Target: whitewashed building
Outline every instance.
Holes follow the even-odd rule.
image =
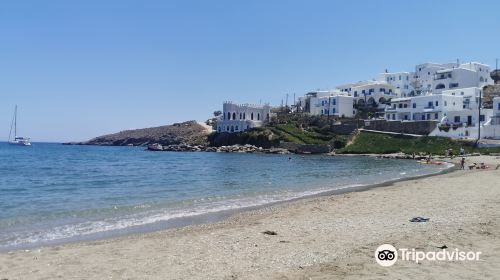
[[[217,123],[217,132],[226,132],[230,133],[237,132],[241,132],[254,127],[261,127],[265,123],[269,121],[272,116],[271,110],[271,106],[267,104],[263,105],[240,104],[236,104],[232,102],[224,102],[222,115],[220,119]]]
[[[354,98],[347,93],[336,90],[330,90],[328,91],[313,91],[308,93],[303,97],[299,97],[297,106],[299,107],[301,111],[314,115],[323,115],[339,117],[354,117],[356,111],[354,108]]]
[[[446,95],[442,94],[440,95],[430,95],[409,97],[397,98],[392,100],[390,106],[387,106],[385,110],[385,118],[389,121],[419,121],[426,120],[441,121],[442,118],[446,116],[448,111],[454,111],[463,110],[463,96]]]
[[[342,92],[346,93],[346,92],[354,98],[354,101],[357,106],[364,106],[366,105],[383,110],[388,102],[392,99],[399,97],[394,86],[384,81],[371,80],[373,81],[366,81],[350,84],[343,85],[336,87]]]
[[[394,91],[398,96],[403,97],[409,96],[414,89],[413,88],[412,83],[414,79],[414,72],[395,72],[391,73],[387,72],[379,74],[378,81],[382,81],[386,82],[394,87]]]

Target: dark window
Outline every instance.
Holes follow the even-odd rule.
[[[459,87],[459,83],[450,83],[449,86],[450,90],[451,88],[455,88]]]
[[[456,123],[460,123],[460,116],[455,116],[454,119],[455,124]]]
[[[443,84],[438,84],[436,87],[436,89],[444,89],[445,87],[445,85]]]
[[[404,108],[407,108],[409,106],[406,104],[404,104]]]
[[[231,114],[229,111],[227,115],[228,120],[232,119],[231,118]]]
[[[416,103],[413,103],[412,106],[414,108],[416,108]]]
[[[402,105],[401,102],[398,106],[398,108],[402,108],[403,103]]]
[[[437,102],[439,101],[435,101],[435,106],[438,106],[439,103]]]
[[[251,114],[251,119],[252,121],[254,117],[253,116],[253,111]]]
[[[236,113],[233,112],[233,120],[236,120]]]
[[[257,120],[260,120],[260,113],[258,113],[257,116]]]
[[[435,113],[435,117],[434,115],[435,119],[438,119],[438,113]]]
[[[485,121],[485,115],[480,115],[480,118],[479,118],[481,122]]]

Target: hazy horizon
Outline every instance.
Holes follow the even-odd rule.
[[[339,84],[374,78],[386,69],[390,71],[412,71],[415,64],[427,62],[455,62],[457,58],[462,62],[477,61],[495,66],[500,38],[495,33],[494,25],[500,1],[477,1],[465,3],[450,1],[418,1],[412,2],[390,1],[351,1],[347,2],[321,1],[146,1],[16,1],[0,3],[0,97],[0,141],[7,140],[15,103],[19,106],[19,135],[31,137],[34,142],[53,142],[80,141],[122,130],[156,126],[191,120],[203,121],[212,116],[213,111],[222,109],[222,102],[228,100],[244,103],[268,102],[278,106],[288,92],[291,103],[294,92],[298,97],[309,90],[332,88]]]

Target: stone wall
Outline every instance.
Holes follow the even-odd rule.
[[[373,130],[392,132],[401,133],[415,134],[422,135],[427,135],[433,131],[436,127],[438,122],[436,121],[419,121],[405,122],[397,121],[375,120],[366,120],[364,124],[363,128]]]

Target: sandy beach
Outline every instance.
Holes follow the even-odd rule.
[[[500,157],[469,157],[466,162],[484,162],[491,167],[486,170],[460,170],[441,175],[405,181],[358,192],[304,199],[237,214],[220,222],[102,240],[4,253],[0,253],[0,279],[231,279],[459,279],[494,279],[500,275],[500,170],[496,170]],[[444,245],[450,249],[481,252],[480,261],[424,261],[418,264],[410,261],[399,261],[391,267],[381,267],[374,259],[374,250],[383,243],[393,244],[396,248],[413,248],[426,251],[436,251]],[[412,223],[408,220],[417,216],[429,217],[431,221],[423,223]],[[272,230],[276,235],[263,234]]]

